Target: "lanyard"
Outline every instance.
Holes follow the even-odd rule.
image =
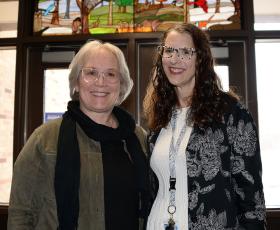
[[[183,127],[182,127],[177,140],[175,144],[174,142],[175,142],[174,138],[176,127],[177,116],[177,112],[174,112],[171,119],[171,123],[172,133],[171,142],[169,150],[169,161],[170,181],[169,194],[170,192],[169,200],[168,213],[170,214],[169,225],[170,223],[174,225],[175,223],[173,219],[173,215],[176,211],[175,195],[176,191],[176,168],[175,163],[176,157],[178,154],[179,149],[186,132],[187,126],[187,122],[184,122],[184,123]]]

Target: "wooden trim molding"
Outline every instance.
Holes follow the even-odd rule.
[[[267,209],[267,225],[268,223],[267,229],[272,230],[279,230],[280,228],[280,209]]]
[[[8,206],[0,205],[0,229],[3,230],[7,229],[8,212]]]

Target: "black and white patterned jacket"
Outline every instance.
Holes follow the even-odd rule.
[[[213,122],[210,126],[203,128],[194,125],[186,150],[186,159],[188,179],[188,212],[188,221],[190,230],[231,230],[235,229],[258,230],[262,230],[266,228],[265,213],[265,207],[262,181],[261,177],[262,169],[258,136],[254,122],[251,115],[246,108],[239,103],[231,102],[231,110],[224,117],[223,123]],[[152,194],[151,205],[157,194],[158,188],[158,180],[150,168],[150,175]],[[159,132],[151,132],[148,139],[150,157],[157,139]]]

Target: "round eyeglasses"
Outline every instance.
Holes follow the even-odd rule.
[[[177,54],[177,56],[181,58],[183,60],[190,60],[196,51],[195,48],[185,48],[187,47],[181,48],[175,48],[162,45],[160,47],[159,45],[157,49],[162,58],[171,58],[175,55]]]
[[[97,70],[97,69],[89,67],[85,67],[81,69],[83,81],[84,80],[87,83],[91,83],[97,81],[101,75],[106,83],[113,83],[111,84],[118,82],[119,78],[120,79],[119,75],[120,76],[119,72],[118,72],[114,70],[107,70],[102,72]]]

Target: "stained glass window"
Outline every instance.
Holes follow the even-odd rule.
[[[89,34],[135,32],[147,32],[164,31],[174,24],[182,22],[189,22],[195,24],[203,29],[212,30],[240,29],[240,0],[197,0],[193,1],[185,0],[38,0],[35,7],[33,30],[34,34],[41,35],[79,34]]]

